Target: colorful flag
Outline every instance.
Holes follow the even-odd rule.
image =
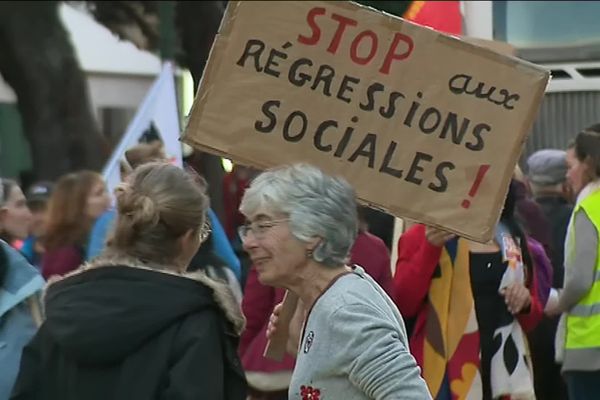
[[[462,16],[460,10],[460,1],[413,1],[402,17],[420,25],[429,27],[441,32],[453,35],[462,35]]]

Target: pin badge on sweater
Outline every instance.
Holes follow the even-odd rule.
[[[308,353],[312,345],[314,338],[314,331],[310,331],[307,336],[305,342],[303,351],[305,354]]]

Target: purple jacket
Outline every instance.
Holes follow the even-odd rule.
[[[537,282],[537,292],[539,300],[543,307],[546,305],[552,285],[553,273],[552,265],[541,243],[529,236],[527,239],[531,256],[534,264],[534,274],[536,274]]]
[[[541,244],[546,251],[551,248],[552,242],[552,231],[549,222],[543,212],[542,208],[532,199],[528,195],[526,186],[520,181],[513,180],[515,186],[516,202],[516,212],[529,237],[534,238],[537,242]]]

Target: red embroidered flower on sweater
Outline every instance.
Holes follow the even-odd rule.
[[[319,389],[315,389],[310,386],[306,386],[302,385],[300,389],[302,389],[300,393],[302,397],[302,400],[319,400],[320,398],[320,391]]]

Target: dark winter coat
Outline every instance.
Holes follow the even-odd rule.
[[[564,247],[567,230],[573,210],[573,206],[567,202],[565,198],[559,195],[548,194],[536,197],[535,200],[540,206],[550,224],[550,233],[552,238],[550,255],[554,270],[554,278],[553,287],[558,288],[562,288],[564,279]]]
[[[239,333],[243,327],[243,318],[234,300],[227,296],[220,285],[201,274],[183,276],[157,269],[142,267],[130,260],[100,258],[92,264],[83,267],[59,281],[51,283],[46,294],[46,320],[33,340],[24,350],[20,372],[11,399],[16,400],[108,400],[191,399],[218,400],[244,400],[246,396],[246,383],[236,351]]]

